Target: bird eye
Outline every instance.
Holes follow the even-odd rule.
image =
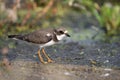
[[[59,31],[59,33],[64,34],[64,32],[63,31]]]

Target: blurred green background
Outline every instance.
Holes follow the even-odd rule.
[[[77,41],[82,40],[90,39],[91,40],[107,41],[108,42],[119,41],[120,31],[120,16],[119,18],[120,10],[120,1],[118,0],[0,0],[0,33],[1,39],[7,39],[7,35],[10,34],[16,34],[27,33],[41,28],[54,27],[52,28],[63,26],[67,28],[73,36],[72,39]]]
[[[43,28],[53,28],[62,27],[60,26],[67,28],[71,36],[69,44],[67,44],[68,48],[68,49],[65,53],[68,54],[70,49],[74,54],[77,53],[81,56],[87,55],[87,59],[76,57],[80,63],[86,62],[84,63],[88,64],[87,60],[89,56],[90,55],[91,55],[90,59],[91,57],[90,63],[97,65],[97,59],[96,55],[101,55],[100,62],[98,60],[98,64],[102,63],[104,63],[103,59],[107,62],[109,59],[119,66],[119,53],[119,49],[120,43],[119,45],[120,37],[120,0],[0,0],[0,70],[7,70],[3,67],[5,66],[9,68],[10,68],[10,62],[9,58],[13,59],[17,57],[16,56],[20,54],[23,58],[30,56],[31,54],[28,55],[28,53],[35,53],[34,50],[35,46],[27,47],[28,43],[27,45],[23,43],[23,44],[20,43],[11,39],[8,39],[7,35],[12,34],[24,34]],[[62,45],[61,48],[67,49],[67,47]],[[57,54],[57,48],[52,51],[56,51]],[[112,65],[117,66],[111,63],[110,62],[110,66]],[[63,51],[59,51],[64,54],[64,49]],[[92,60],[91,56],[92,57],[96,58]],[[96,47],[91,47],[93,45]],[[73,57],[73,54],[69,55],[71,56],[72,55]],[[26,55],[25,57],[22,56]],[[110,58],[108,57],[111,56]],[[85,60],[87,61],[82,61]],[[41,71],[41,66],[40,69]],[[86,75],[86,70],[85,73]]]

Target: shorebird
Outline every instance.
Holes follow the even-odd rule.
[[[20,35],[22,34],[18,35],[20,34],[16,35],[8,35],[8,38],[19,39],[19,40],[28,41],[26,42],[37,44],[39,47],[38,52],[37,50],[38,57],[42,64],[43,63],[44,64],[53,62],[53,61],[46,53],[44,49],[45,47],[53,45],[64,39],[66,37],[70,37],[70,35],[69,35],[67,30],[64,28],[60,28],[52,29],[54,28],[50,28],[48,29],[42,29],[26,34],[24,34]],[[47,61],[44,61],[43,56],[42,58],[41,52],[47,59]]]

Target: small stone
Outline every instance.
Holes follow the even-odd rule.
[[[109,61],[110,60],[105,60],[104,63],[108,63]]]
[[[8,49],[9,48],[6,47],[2,48],[1,52],[4,56],[5,55],[8,53]]]
[[[64,74],[67,76],[72,75],[68,72],[64,72]]]
[[[38,56],[34,55],[32,56],[35,58]]]
[[[84,54],[84,53],[83,51],[78,54],[82,55]]]
[[[109,73],[104,73],[106,74],[102,74],[101,77],[106,77],[110,75]]]
[[[106,71],[112,71],[112,69],[108,68],[103,69]]]

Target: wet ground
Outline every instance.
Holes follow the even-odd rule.
[[[69,14],[66,14],[66,17],[62,17],[63,20],[61,24],[63,26],[67,26],[71,34],[71,40],[66,41],[64,44],[57,44],[46,48],[46,51],[51,58],[55,61],[54,63],[44,64],[40,63],[38,58],[37,55],[38,46],[21,41],[17,41],[10,39],[6,38],[4,39],[0,39],[0,52],[3,54],[0,54],[0,80],[120,80],[120,44],[119,40],[114,40],[117,42],[110,43],[102,42],[101,40],[101,36],[103,41],[104,39],[103,35],[104,33],[103,31],[99,29],[97,21],[88,15],[82,15],[78,13],[73,13],[69,12]]]
[[[51,47],[46,48],[46,51],[51,58],[56,62],[53,63],[43,64],[39,62],[37,55],[37,51],[38,47],[35,45],[20,41],[13,41],[9,40],[13,43],[14,47],[9,48],[9,51],[6,57],[9,61],[11,63],[10,66],[1,66],[0,69],[0,80],[54,80],[52,79],[57,80],[120,80],[120,53],[119,55],[120,49],[120,43],[117,43],[119,42],[108,44],[110,43],[105,43],[94,41],[95,42],[89,41],[91,42],[81,41],[77,42],[73,41],[70,41],[64,44],[58,44],[54,45]]]

